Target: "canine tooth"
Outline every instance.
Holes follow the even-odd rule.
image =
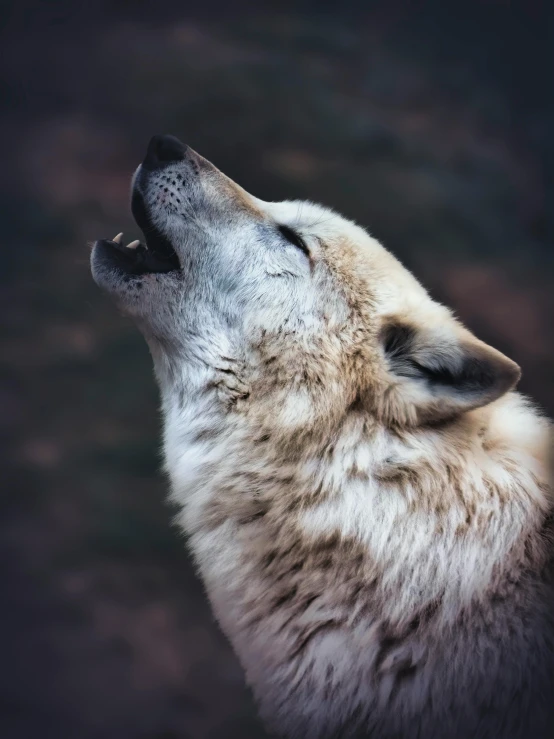
[[[123,236],[123,233],[119,233],[116,237],[113,238],[113,242],[120,244]]]
[[[140,245],[140,241],[138,240],[134,240],[127,245],[127,248],[131,249],[135,249]]]

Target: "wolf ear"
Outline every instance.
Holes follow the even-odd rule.
[[[381,329],[380,340],[392,386],[393,406],[404,406],[404,412],[399,415],[416,422],[426,422],[447,418],[490,403],[506,393],[516,385],[520,377],[520,367],[507,357],[478,339],[452,319],[437,326],[421,327],[395,319],[389,319]]]

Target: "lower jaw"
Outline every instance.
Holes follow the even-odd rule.
[[[124,275],[134,277],[149,274],[161,274],[179,271],[180,267],[176,254],[170,256],[162,255],[153,249],[149,249],[141,244],[132,249],[125,247],[114,241],[102,240],[95,243],[95,258]]]

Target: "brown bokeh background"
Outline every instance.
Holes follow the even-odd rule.
[[[0,214],[3,349],[1,366],[2,512],[0,523],[1,616],[0,633],[0,736],[4,739],[220,739],[264,737],[239,667],[213,620],[179,533],[170,526],[171,512],[163,501],[166,484],[160,473],[157,397],[147,349],[131,324],[94,285],[89,274],[87,242],[123,231],[129,239],[139,237],[128,208],[129,179],[153,133],[175,133],[249,190],[264,199],[309,198],[332,206],[365,225],[417,273],[435,296],[447,302],[474,331],[519,362],[524,370],[522,385],[550,414],[554,409],[554,353],[551,342],[553,238],[553,56],[548,3],[402,1],[342,3],[310,2],[225,3],[67,2],[0,3],[5,22],[2,40]]]

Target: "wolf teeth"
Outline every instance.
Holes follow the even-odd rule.
[[[120,244],[123,236],[123,233],[120,233],[113,238],[113,242]]]
[[[140,241],[138,240],[134,240],[127,245],[127,248],[131,249],[135,249],[140,245]]]

